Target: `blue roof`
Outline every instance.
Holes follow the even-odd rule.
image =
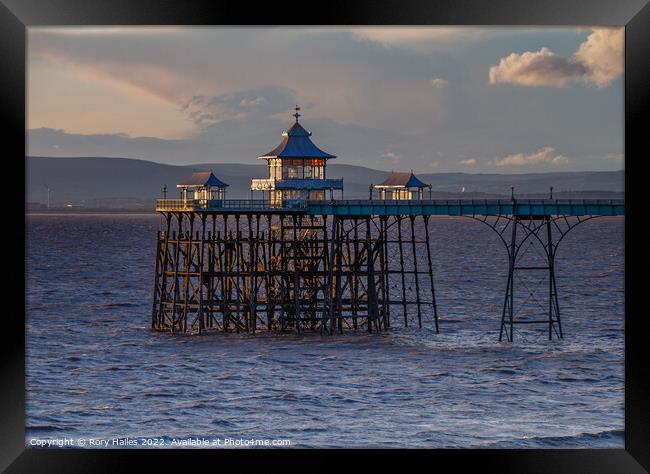
[[[318,148],[310,139],[311,133],[306,130],[296,121],[290,129],[283,133],[283,140],[276,148],[260,157],[261,158],[275,157],[280,158],[319,158],[328,159],[335,158],[335,155],[332,155]]]
[[[222,187],[230,186],[219,179],[210,171],[206,171],[204,172],[196,172],[191,175],[186,181],[177,185],[178,186],[201,186]]]
[[[423,188],[429,186],[423,182],[414,175],[412,171],[410,172],[392,172],[386,180],[374,186],[376,187],[395,187],[418,188]]]
[[[410,177],[406,184],[406,187],[419,187],[417,188],[423,187],[427,187],[428,185],[423,182],[412,173],[411,173]]]

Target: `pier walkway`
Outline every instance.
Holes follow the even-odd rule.
[[[577,199],[509,199],[405,200],[378,200],[290,201],[283,206],[272,206],[268,200],[214,200],[210,201],[169,199],[158,199],[156,205],[156,211],[163,212],[181,211],[186,212],[266,213],[302,213],[310,215],[367,216],[410,216],[437,215],[446,216],[503,215],[519,215],[614,216],[624,215],[625,211],[624,199],[599,199],[595,200]]]

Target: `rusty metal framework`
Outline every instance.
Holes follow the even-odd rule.
[[[187,334],[211,331],[229,332],[282,331],[318,331],[328,334],[347,330],[382,331],[391,328],[391,310],[402,312],[396,322],[406,327],[415,320],[419,327],[428,322],[439,332],[429,231],[429,216],[384,216],[380,217],[309,215],[276,211],[270,212],[210,212],[172,211],[162,213],[164,228],[158,231],[157,241],[151,327],[156,330]]]
[[[513,342],[515,324],[544,324],[548,326],[548,337],[551,341],[554,335],[561,340],[563,336],[555,267],[555,258],[559,244],[569,232],[578,225],[597,216],[574,216],[562,215],[558,216],[526,214],[524,215],[490,215],[468,216],[489,226],[498,236],[506,249],[508,257],[508,274],[501,318],[499,341],[503,340],[504,334],[508,342]],[[518,319],[515,307],[515,286],[517,275],[521,272],[541,272],[547,283],[546,301],[541,304],[534,296],[533,290],[519,279],[524,291],[527,295],[523,302],[517,306],[521,307],[531,302],[544,312],[545,319],[538,319],[523,317]],[[531,250],[537,250],[540,262],[534,265],[522,263],[527,253],[532,253]]]
[[[156,330],[184,334],[212,331],[232,332],[277,331],[319,331],[326,334],[348,330],[383,331],[392,327],[429,324],[439,333],[439,322],[434,283],[434,266],[429,225],[431,216],[467,216],[486,224],[498,235],[508,253],[508,274],[501,316],[499,340],[513,341],[515,324],[543,324],[547,326],[549,339],[563,338],[555,265],[557,248],[568,232],[584,221],[601,216],[625,216],[624,200],[572,200],[550,199],[515,199],[513,187],[510,200],[322,200],[285,203],[279,208],[264,200],[216,200],[207,202],[158,200],[156,206],[163,222],[157,236],[151,327]],[[542,298],[537,298],[522,275],[542,276]],[[531,303],[535,311],[522,311],[526,303]],[[530,263],[528,256],[537,253],[537,263]]]

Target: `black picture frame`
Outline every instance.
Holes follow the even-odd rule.
[[[626,27],[625,68],[625,184],[626,206],[625,231],[625,449],[554,449],[422,450],[405,452],[401,450],[346,451],[304,450],[191,450],[128,450],[26,449],[24,444],[25,376],[25,283],[14,281],[16,288],[5,294],[0,330],[3,336],[0,466],[5,472],[94,472],[151,469],[154,463],[165,462],[167,468],[186,467],[188,458],[208,460],[213,463],[237,462],[239,468],[252,463],[267,463],[292,458],[296,465],[311,469],[344,462],[363,467],[368,462],[404,467],[417,458],[433,468],[470,468],[503,472],[547,473],[552,472],[629,473],[650,471],[650,408],[649,346],[643,311],[644,260],[638,257],[646,254],[637,243],[642,236],[640,209],[644,202],[641,194],[643,174],[641,165],[647,154],[646,131],[642,120],[648,109],[650,90],[650,6],[646,0],[530,0],[525,2],[514,0],[451,0],[428,2],[423,0],[299,2],[264,3],[162,0],[0,0],[0,104],[5,148],[11,145],[5,156],[5,166],[25,154],[26,48],[26,27],[50,25],[363,25],[371,24],[426,25],[605,25]],[[16,197],[25,192],[24,167],[23,176],[5,173],[8,182],[18,188],[5,215],[2,233],[13,238],[9,251],[17,261],[7,265],[24,270],[25,255],[19,252],[20,223],[25,211]]]

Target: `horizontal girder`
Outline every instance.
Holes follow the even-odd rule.
[[[541,218],[548,216],[620,216],[625,214],[625,203],[623,199],[596,200],[574,199],[486,199],[482,200],[470,199],[451,200],[311,200],[293,204],[289,207],[272,207],[268,201],[258,200],[228,200],[210,201],[204,206],[193,202],[189,205],[179,200],[159,200],[156,210],[163,213],[205,214],[216,215],[234,215],[271,214],[362,217],[385,216],[459,216],[496,215]]]

